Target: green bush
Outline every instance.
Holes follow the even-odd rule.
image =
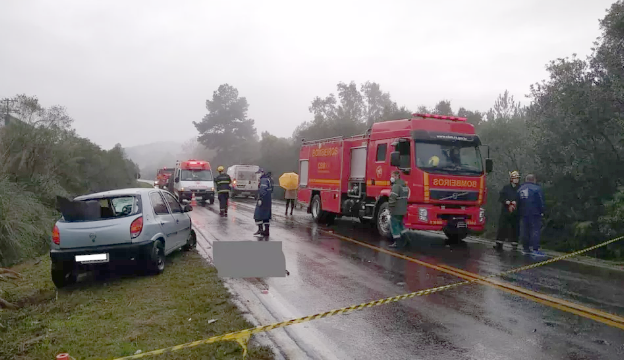
[[[59,215],[55,210],[57,196],[71,197],[83,194],[136,186],[138,166],[126,158],[123,150],[119,144],[110,150],[104,150],[87,139],[77,136],[71,126],[72,120],[63,107],[55,106],[48,108],[42,107],[36,98],[18,94],[15,113],[19,114],[19,120],[13,120],[0,130],[0,265],[5,266],[46,251],[50,234],[54,221]]]
[[[0,265],[5,266],[11,265],[21,260],[41,254],[46,249],[52,228],[57,215],[55,211],[41,203],[35,194],[26,191],[20,184],[10,181],[5,177],[0,179]]]

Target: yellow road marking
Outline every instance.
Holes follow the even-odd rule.
[[[477,274],[443,264],[437,265],[416,259],[412,257],[389,250],[341,235],[335,233],[324,229],[319,229],[319,231],[328,235],[386,254],[436,270],[447,274],[456,276],[469,281],[474,281],[481,284],[493,287],[554,308],[594,320],[624,330],[624,318],[619,316],[550,296],[515,286],[499,280],[492,279],[492,277],[484,277]],[[545,264],[537,263],[524,267],[519,268],[521,269],[532,268]],[[512,269],[514,273],[520,269]]]
[[[320,231],[334,237],[360,245],[379,252],[383,253],[439,271],[462,278],[466,280],[473,280],[478,279],[477,283],[493,287],[522,297],[549,306],[597,321],[624,330],[624,318],[619,316],[553,297],[508,284],[504,282],[486,278],[470,272],[442,264],[436,265],[426,262],[389,250],[382,248],[322,229]]]

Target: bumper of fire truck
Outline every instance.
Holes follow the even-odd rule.
[[[207,200],[214,199],[215,195],[215,193],[213,190],[197,189],[186,190],[178,192],[180,200],[190,200],[192,199],[192,195],[195,194],[196,199],[199,200]],[[202,199],[197,199],[200,198]]]
[[[485,210],[478,206],[466,206],[463,208],[451,208],[438,205],[424,204],[413,204],[408,206],[408,211],[405,220],[405,226],[410,229],[417,230],[443,231],[453,234],[466,234],[470,232],[482,232],[485,228]]]

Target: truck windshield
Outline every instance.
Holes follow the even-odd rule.
[[[208,170],[181,170],[181,174],[180,179],[182,181],[209,181],[213,180],[212,175],[212,173]]]
[[[469,143],[434,143],[416,142],[416,164],[418,168],[435,173],[462,175],[478,175],[483,173],[483,169],[481,156],[479,148]]]

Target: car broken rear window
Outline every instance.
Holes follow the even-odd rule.
[[[120,218],[141,213],[140,196],[123,196],[100,198],[90,198],[78,200],[70,200],[62,198],[57,198],[59,203],[59,207],[65,221],[69,222],[82,221],[93,221]]]

